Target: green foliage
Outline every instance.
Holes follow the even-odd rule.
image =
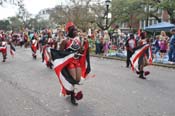
[[[10,17],[9,20],[11,29],[14,31],[19,31],[23,29],[23,24],[19,19],[18,17]]]
[[[150,17],[158,17],[158,14],[156,14],[158,9],[157,8],[156,3],[157,5],[157,2],[153,0],[113,0],[112,3],[112,11],[111,9],[113,17],[118,22],[128,22],[130,20],[131,16],[136,16],[138,20],[139,19],[144,19],[149,16]],[[148,9],[147,10],[148,6],[150,8],[154,8],[154,10],[152,11]],[[147,11],[149,10],[149,12]]]
[[[10,24],[8,20],[0,20],[0,30],[10,31],[8,30],[10,30]]]
[[[161,0],[161,1],[157,6],[162,9],[167,10],[168,14],[169,14],[171,23],[174,23],[175,25],[175,1],[173,0]]]
[[[103,4],[91,4],[89,3],[93,0],[70,0],[70,4],[66,6],[63,7],[62,5],[56,7],[52,10],[50,12],[50,18],[48,21],[37,18],[39,17],[33,18],[31,18],[31,16],[25,8],[23,1],[24,0],[18,0],[18,12],[17,17],[13,17],[9,18],[9,22],[7,21],[0,21],[0,28],[4,28],[6,30],[12,29],[19,30],[26,27],[30,28],[41,29],[45,27],[48,27],[56,25],[63,24],[67,23],[69,21],[73,21],[76,25],[78,27],[83,30],[87,30],[89,27],[94,26],[95,22],[101,29],[104,29],[105,25],[105,20],[106,6]],[[157,21],[161,21],[160,17],[162,13],[157,11],[160,10],[167,10],[168,13],[170,17],[170,21],[175,24],[175,4],[174,0],[111,0],[111,4],[109,8],[111,13],[112,13],[112,19],[109,20],[109,24],[108,27],[109,27],[113,24],[120,24],[124,22],[126,22],[131,25],[135,23],[136,21],[146,19],[147,24],[146,25],[148,24],[148,18],[150,17],[154,17]],[[5,2],[5,0],[0,0],[0,1]],[[133,16],[136,19],[132,19]],[[8,26],[9,24],[10,22],[10,26]]]
[[[173,23],[175,23],[175,4],[174,0],[113,0],[112,3],[112,10],[111,10],[113,18],[117,23],[125,22],[129,22],[130,20],[131,15],[133,15],[137,17],[137,19],[144,19],[148,20],[149,17],[153,17],[154,18],[159,22],[161,22],[160,16],[161,18],[161,12],[158,12],[158,10],[167,10],[170,17],[170,21]]]

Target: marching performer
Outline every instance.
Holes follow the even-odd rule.
[[[150,64],[152,64],[152,52],[151,47],[149,43],[149,41],[146,37],[146,33],[144,32],[142,32],[140,36],[140,40],[138,41],[138,45],[135,49],[133,54],[130,59],[132,67],[132,69],[136,71],[136,72],[139,76],[139,78],[144,79],[146,79],[146,77],[144,77],[150,74],[150,72],[148,71],[144,71],[144,67]]]
[[[7,51],[7,42],[5,41],[1,41],[0,44],[0,52],[1,52],[3,57],[3,61],[1,62],[5,62],[6,61]]]
[[[2,32],[1,31],[0,38],[0,51],[2,54],[3,58],[2,62],[5,62],[6,61],[7,51],[7,42],[5,41],[5,37],[6,38],[4,33]]]
[[[56,43],[57,44],[55,40],[53,39],[51,35],[52,35],[52,33],[48,33],[48,38],[45,45],[41,48],[43,48],[42,51],[42,60],[46,65],[48,68],[52,69],[53,64],[52,63],[50,49],[57,49]]]
[[[37,58],[37,54],[36,53],[38,49],[38,42],[36,33],[35,33],[32,38],[31,41],[31,45],[32,55],[35,60]]]
[[[52,48],[50,45],[50,43],[47,43],[47,44],[43,46],[42,55],[42,61],[45,63],[48,68],[52,69],[53,64],[52,63],[51,55],[50,51],[51,53],[50,49]]]
[[[29,37],[27,33],[25,31],[24,34],[24,46],[26,49],[29,45]]]
[[[68,95],[72,96],[71,97],[71,102],[73,105],[77,105],[79,104],[75,101],[82,99],[83,95],[81,91],[75,93],[75,85],[79,85],[81,78],[82,77],[86,78],[87,75],[90,71],[90,64],[88,50],[88,41],[81,39],[77,36],[77,31],[74,24],[72,22],[68,22],[66,26],[67,36],[68,37],[61,42],[59,50],[57,50],[51,49],[51,55],[54,62],[54,69],[58,77],[61,87],[61,94],[65,96]]]
[[[8,42],[6,39],[6,35],[2,32],[0,35],[0,51],[2,54],[3,58],[2,62],[5,62],[7,58],[7,46],[9,43],[10,47],[10,53],[13,57],[14,56],[15,50],[15,48],[13,44],[12,43],[11,38]]]
[[[136,46],[136,40],[133,34],[130,34],[130,36],[127,40],[125,45],[126,47],[127,53],[126,66],[128,68],[130,64],[130,57],[132,56],[133,52],[133,50]]]

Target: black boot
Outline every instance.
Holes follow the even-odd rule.
[[[44,53],[42,53],[42,62],[44,62]]]
[[[144,77],[144,71],[140,71],[140,73],[139,78],[143,79],[147,79]]]
[[[6,55],[3,56],[3,61],[1,62],[5,62],[6,60]]]
[[[72,92],[71,93],[71,103],[76,106],[79,104],[76,102],[74,91]]]
[[[34,54],[32,55],[34,60],[35,59],[38,57]]]
[[[4,58],[2,62],[5,62],[5,60]]]
[[[53,65],[50,61],[50,63],[49,68],[52,69]]]

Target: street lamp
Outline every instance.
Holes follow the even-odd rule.
[[[108,26],[108,16],[109,10],[109,6],[111,2],[110,0],[106,0],[105,2],[106,6],[106,14],[105,12],[106,16],[105,15],[106,18],[106,29]]]
[[[111,1],[110,0],[106,0],[105,2],[106,6],[109,6]]]

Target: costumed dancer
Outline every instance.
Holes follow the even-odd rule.
[[[0,51],[2,54],[3,58],[2,62],[5,62],[7,57],[7,42],[5,40],[5,34],[1,33],[0,36]]]
[[[29,38],[27,32],[24,32],[24,46],[26,49],[29,45]]]
[[[88,73],[90,72],[90,64],[88,50],[88,41],[84,41],[83,38],[81,40],[77,35],[77,31],[73,23],[72,22],[68,22],[66,26],[67,36],[68,37],[61,42],[59,50],[57,50],[51,49],[51,54],[54,65],[54,69],[58,77],[61,87],[61,95],[65,95],[63,96],[70,95],[71,97],[71,102],[73,105],[77,105],[79,104],[75,101],[82,99],[83,95],[81,91],[75,93],[75,85],[79,85],[79,83],[81,79],[81,77],[86,78]]]
[[[0,35],[0,52],[1,52],[3,57],[3,61],[1,62],[5,62],[7,58],[7,44],[11,45],[10,46],[10,53],[12,56],[13,57],[15,53],[15,51],[16,51],[14,46],[12,42],[12,39],[11,39],[8,41],[6,41],[5,37],[6,39],[6,35],[2,33]]]
[[[48,38],[46,33],[43,31],[41,35],[41,37],[39,41],[40,51],[40,52],[42,56],[42,62],[44,62],[44,49],[47,45],[47,38]]]
[[[150,64],[152,64],[152,55],[151,44],[150,46],[149,41],[150,40],[146,39],[146,33],[144,32],[142,32],[140,36],[140,40],[138,41],[138,45],[135,49],[133,54],[130,59],[132,67],[132,70],[135,70],[136,72],[139,76],[139,78],[144,79],[146,79],[145,75],[146,76],[151,73],[148,71],[144,71],[144,67]]]
[[[14,56],[16,51],[15,46],[12,41],[12,38],[10,38],[8,42],[8,43],[10,46],[10,53],[13,58]]]
[[[51,53],[50,49],[53,48],[51,49],[56,49],[54,46],[54,40],[50,37],[52,36],[47,36],[49,37],[47,41],[47,44],[43,46],[42,57],[43,60],[47,67],[49,67],[51,70],[53,65],[52,63],[51,55],[50,51]]]
[[[128,68],[130,64],[130,59],[133,53],[133,49],[136,48],[136,44],[137,44],[136,40],[133,34],[130,34],[130,36],[127,40],[125,45],[126,47],[127,53],[126,66]]]
[[[37,58],[37,54],[36,54],[38,49],[38,45],[37,34],[35,33],[32,38],[31,41],[31,45],[32,55],[35,60]]]

